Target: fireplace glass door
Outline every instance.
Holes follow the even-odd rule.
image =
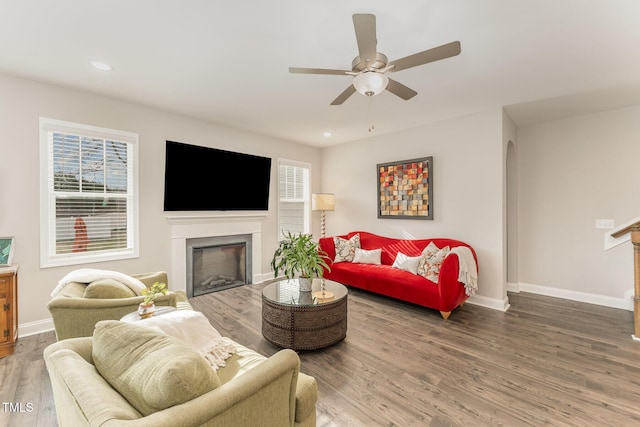
[[[193,296],[201,295],[246,284],[247,282],[247,254],[246,243],[240,243],[199,247],[194,247],[192,252],[193,270]]]

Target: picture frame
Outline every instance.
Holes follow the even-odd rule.
[[[433,156],[419,158],[385,163],[377,164],[377,186],[378,218],[434,220],[433,201]]]
[[[14,247],[14,242],[15,238],[13,236],[9,237],[0,237],[0,267],[10,266],[12,262]]]

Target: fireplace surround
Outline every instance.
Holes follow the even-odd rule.
[[[172,289],[188,291],[187,280],[187,240],[216,237],[226,237],[250,235],[251,251],[246,253],[247,261],[251,267],[251,271],[247,278],[247,283],[256,283],[261,281],[261,269],[262,223],[266,216],[266,212],[170,212],[165,212],[165,216],[170,224],[171,262],[170,280]]]

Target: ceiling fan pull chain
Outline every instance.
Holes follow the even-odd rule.
[[[370,134],[375,128],[374,122],[373,105],[373,101],[372,96],[369,96],[368,99],[369,119],[370,124],[368,130]]]

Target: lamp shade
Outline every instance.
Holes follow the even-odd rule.
[[[388,84],[389,80],[385,75],[377,72],[370,71],[359,74],[355,76],[352,83],[355,89],[360,93],[367,96],[374,96],[384,91]]]
[[[333,211],[335,208],[335,199],[334,194],[330,193],[317,193],[312,195],[312,210],[317,211]]]

